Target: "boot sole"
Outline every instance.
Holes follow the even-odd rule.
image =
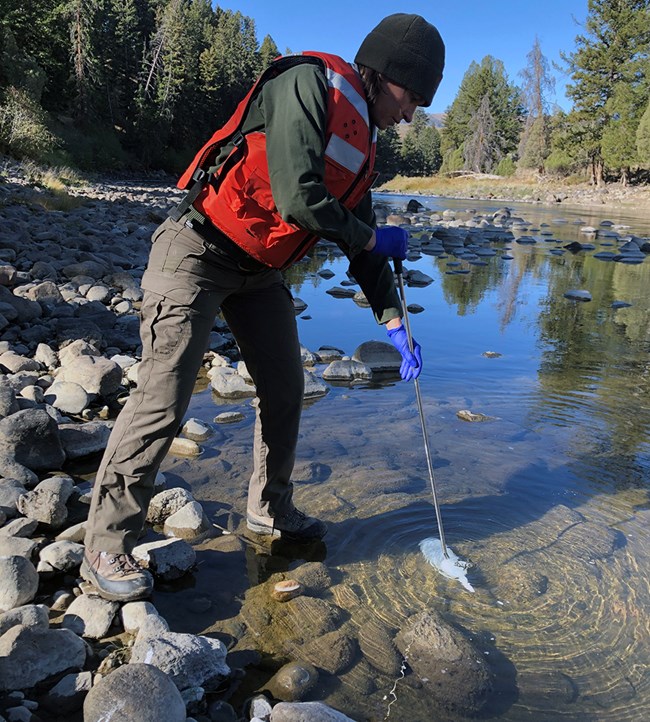
[[[149,584],[137,590],[121,593],[104,589],[98,581],[98,577],[89,566],[85,558],[80,566],[80,576],[86,581],[93,585],[97,592],[101,597],[110,601],[125,602],[134,601],[151,596],[152,588]]]
[[[259,535],[264,536],[271,536],[277,538],[281,537],[281,531],[270,526],[252,521],[248,519],[247,522],[247,528],[251,531]]]

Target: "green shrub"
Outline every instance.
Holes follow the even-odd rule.
[[[465,161],[464,162],[463,148],[458,148],[452,151],[447,151],[444,156],[440,171],[441,174],[463,170]]]
[[[545,170],[547,173],[559,175],[567,175],[575,168],[575,161],[565,151],[558,149],[554,149],[546,159],[544,164]]]
[[[39,161],[45,160],[48,154],[53,152],[58,144],[58,140],[48,129],[46,123],[46,114],[37,102],[25,91],[9,87],[0,106],[0,150],[19,159],[31,159]]]
[[[514,175],[516,171],[516,165],[512,158],[507,156],[500,160],[495,169],[495,173],[500,176],[508,177]]]
[[[110,128],[103,127],[99,128],[85,127],[81,128],[71,124],[62,124],[56,128],[63,141],[63,146],[66,154],[70,159],[62,163],[67,165],[71,164],[83,170],[108,171],[125,170],[133,166],[132,159],[122,146],[118,132]]]

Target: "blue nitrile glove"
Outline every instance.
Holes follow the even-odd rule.
[[[402,228],[395,226],[384,226],[386,227],[377,228],[375,232],[376,243],[371,252],[378,255],[386,256],[403,260],[406,258],[408,247],[408,232]]]
[[[404,325],[396,328],[386,330],[391,341],[402,357],[402,361],[400,369],[400,375],[403,380],[408,381],[419,377],[422,367],[421,347],[413,338],[413,353],[410,351],[407,334]]]

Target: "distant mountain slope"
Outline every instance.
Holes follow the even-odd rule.
[[[439,129],[443,127],[446,113],[426,113],[429,118],[430,124]],[[397,127],[397,131],[400,138],[403,138],[409,128],[409,124],[402,122]]]

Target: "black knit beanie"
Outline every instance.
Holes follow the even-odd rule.
[[[420,16],[413,14],[397,13],[386,17],[369,33],[362,43],[355,58],[355,62],[375,70],[385,76],[389,80],[416,93],[425,99],[424,105],[430,105],[443,74],[445,54],[445,46],[437,29]]]

